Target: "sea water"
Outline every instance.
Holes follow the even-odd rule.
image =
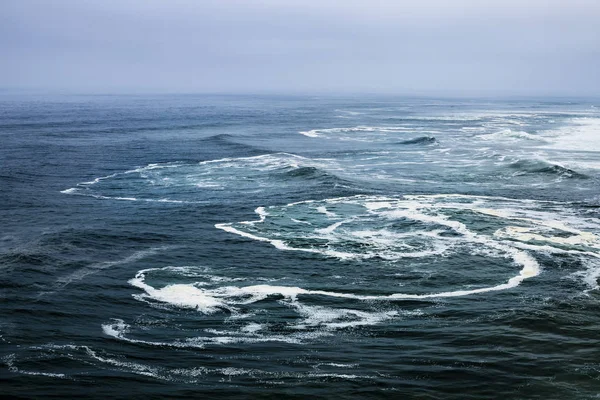
[[[511,100],[362,97],[146,95],[142,96],[42,96],[5,94],[0,97],[0,306],[0,374],[2,395],[28,397],[213,397],[334,398],[373,397],[458,398],[594,398],[600,390],[600,288],[600,102],[588,99],[515,99]]]

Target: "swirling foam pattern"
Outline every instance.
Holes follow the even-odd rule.
[[[119,318],[103,324],[103,333],[117,340],[145,346],[175,348],[203,348],[226,345],[247,345],[274,342],[302,344],[343,331],[381,324],[394,319],[415,318],[422,312],[418,309],[402,307],[401,303],[407,301],[434,301],[438,299],[490,294],[513,289],[529,278],[535,286],[535,277],[543,273],[540,258],[556,254],[580,260],[588,268],[578,274],[591,289],[596,288],[600,254],[600,238],[594,232],[600,227],[597,221],[579,216],[563,203],[490,197],[457,195],[407,195],[402,197],[358,196],[308,201],[256,209],[259,220],[220,224],[216,228],[250,239],[272,244],[277,250],[302,252],[347,263],[349,274],[366,264],[370,270],[370,284],[361,283],[359,291],[348,286],[343,290],[325,289],[332,286],[314,279],[303,283],[285,278],[265,278],[223,274],[206,267],[166,267],[141,269],[129,282],[137,291],[132,297],[151,306],[169,312],[194,312],[200,317],[193,329],[179,329],[178,333],[169,332],[162,341],[146,338],[144,332],[153,326],[129,323]],[[389,280],[408,291],[389,291]]]
[[[558,203],[458,195],[418,195],[396,198],[373,196],[361,196],[302,202],[256,209],[259,220],[215,225],[220,229],[248,238],[269,243],[281,250],[291,250],[314,253],[329,257],[360,260],[375,259],[402,264],[403,259],[428,258],[443,263],[455,256],[473,263],[464,269],[485,269],[489,261],[481,263],[469,256],[483,251],[489,256],[502,258],[519,271],[504,283],[472,289],[459,288],[438,293],[418,294],[396,293],[384,296],[356,296],[367,299],[449,297],[509,289],[540,273],[540,267],[533,252],[553,252],[578,255],[585,258],[597,258],[600,247],[600,239],[594,234],[580,229],[598,229],[598,225],[577,217],[563,205]],[[341,296],[353,296],[348,294],[330,294]]]

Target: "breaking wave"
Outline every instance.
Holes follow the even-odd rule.
[[[422,136],[424,137],[419,137],[412,139],[404,140],[406,141],[397,142],[397,144],[408,145],[417,145],[424,144],[422,145],[431,144],[435,144],[437,141],[435,137],[427,136]]]
[[[527,132],[523,131],[516,131],[509,129],[504,129],[494,133],[481,135],[477,137],[484,140],[526,140],[542,142],[546,142],[545,138],[537,135],[531,134]]]
[[[96,178],[90,181],[79,183],[74,187],[61,191],[65,194],[87,196],[99,199],[184,204],[203,203],[207,201],[198,200],[198,192],[208,193],[212,192],[217,195],[230,192],[243,193],[259,192],[269,188],[276,188],[281,185],[276,178],[288,178],[288,184],[293,184],[295,179],[300,185],[312,180],[314,184],[342,184],[346,181],[334,175],[329,171],[337,169],[333,160],[315,160],[287,153],[272,153],[248,157],[225,158],[194,163],[173,162],[157,164],[152,164],[126,171]]]
[[[561,165],[550,163],[546,161],[538,159],[532,159],[528,160],[519,160],[512,163],[508,164],[509,168],[516,170],[515,175],[538,174],[554,176],[564,178],[571,178],[586,179],[588,176]]]
[[[358,126],[354,127],[341,127],[321,129],[316,129],[298,132],[306,137],[314,138],[335,139],[339,140],[365,142],[386,142],[392,140],[397,139],[399,135],[408,133],[421,132],[427,133],[433,131],[411,126]]]

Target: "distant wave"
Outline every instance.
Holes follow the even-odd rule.
[[[224,134],[218,134],[207,137],[204,141],[220,141],[218,142],[225,141],[230,141],[234,139],[236,137],[230,134],[222,133]]]
[[[237,141],[243,138],[237,136],[225,133],[210,136],[202,140],[202,142],[210,145],[214,145],[219,147],[219,149],[227,149],[238,154],[241,153],[248,156],[269,153],[269,150],[265,149],[245,143]]]
[[[79,183],[74,187],[63,190],[63,194],[87,196],[105,200],[135,201],[186,204],[200,202],[196,193],[210,191],[222,193],[226,190],[235,193],[260,191],[267,187],[281,187],[281,179],[290,182],[294,180],[299,184],[305,183],[347,186],[350,182],[330,172],[338,168],[334,160],[320,159],[312,159],[288,153],[269,153],[247,157],[230,157],[193,163],[172,162],[166,163],[155,163],[122,172],[95,178],[90,181]],[[228,136],[220,135],[213,140],[229,140]]]
[[[511,168],[517,170],[516,175],[535,174],[541,174],[550,175],[567,178],[573,178],[586,179],[588,176],[561,165],[550,163],[546,161],[537,159],[526,160],[519,160],[508,165]]]
[[[335,176],[327,172],[316,167],[310,166],[303,166],[301,167],[292,169],[292,170],[284,172],[283,175],[288,178],[301,178],[310,180],[317,179],[340,179]]]
[[[298,132],[305,136],[314,138],[321,137],[327,137],[333,134],[356,133],[380,133],[403,132],[409,131],[413,129],[413,128],[401,126],[357,126],[353,127],[341,127],[320,129],[316,129],[305,131]]]
[[[423,137],[419,137],[398,142],[395,144],[406,145],[422,145],[433,144],[437,143],[437,141],[435,137],[429,136],[421,136]]]
[[[545,142],[546,140],[542,137],[535,135],[529,133],[524,131],[516,131],[509,129],[505,129],[494,133],[481,135],[477,136],[479,138],[485,140],[528,140]]]

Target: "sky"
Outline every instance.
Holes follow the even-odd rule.
[[[600,96],[600,0],[586,0],[241,0],[0,0],[0,88],[93,93],[364,93],[470,95],[565,95]]]

